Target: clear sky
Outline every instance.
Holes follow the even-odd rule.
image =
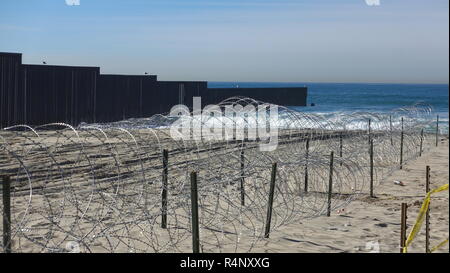
[[[368,6],[365,0],[208,0],[80,0],[80,6],[67,6],[65,0],[0,0],[0,51],[23,53],[23,63],[41,63],[43,59],[49,64],[100,66],[103,73],[142,74],[146,72],[157,75],[160,80],[255,81],[299,82],[361,82],[448,83],[449,65],[449,0],[380,0],[379,6]]]

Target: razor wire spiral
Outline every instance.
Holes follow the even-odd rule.
[[[168,128],[174,121],[182,119],[168,114],[104,124],[82,124],[76,128],[66,124],[58,123],[36,126],[18,125],[0,130],[0,173],[11,176],[12,224],[13,252],[67,252],[72,250],[87,252],[191,252],[191,213],[189,172],[195,171],[198,175],[198,193],[201,248],[203,252],[249,252],[263,236],[268,201],[272,162],[278,164],[274,196],[271,230],[304,219],[326,215],[330,160],[330,152],[334,151],[332,210],[344,207],[357,195],[366,191],[369,179],[369,142],[374,141],[375,183],[398,167],[401,137],[403,140],[403,163],[417,157],[421,140],[425,149],[432,145],[433,125],[430,120],[431,108],[425,105],[415,105],[383,114],[366,112],[334,113],[333,117],[296,111],[286,107],[278,106],[278,118],[274,121],[278,130],[276,150],[263,152],[258,148],[267,140],[231,137],[220,139],[206,137],[218,125],[239,129],[257,126],[259,121],[235,109],[233,117],[188,115],[183,117],[189,124],[199,124],[204,128],[199,139],[175,139]],[[234,97],[219,103],[217,112],[228,106],[272,106],[249,98]],[[161,205],[163,162],[163,150],[168,150],[167,181],[167,207],[164,212]],[[167,213],[167,228],[161,228],[161,215]]]

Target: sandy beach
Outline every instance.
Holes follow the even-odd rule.
[[[291,252],[318,252],[322,253],[345,252],[360,253],[376,251],[375,242],[379,245],[379,252],[398,253],[400,242],[400,219],[401,203],[405,201],[408,205],[407,235],[414,224],[425,194],[425,176],[426,164],[431,167],[431,190],[449,182],[449,165],[448,138],[441,139],[438,147],[433,147],[420,157],[409,162],[401,170],[397,170],[381,181],[375,189],[376,199],[369,198],[368,194],[360,196],[346,207],[343,212],[334,211],[330,217],[323,216],[282,227],[271,234],[270,239],[265,239],[260,246],[256,247],[252,252],[278,252],[282,253]],[[431,248],[449,237],[449,192],[445,191],[432,195],[430,208],[431,222],[430,242]],[[424,224],[407,252],[425,253],[425,226]],[[449,245],[447,244],[435,252],[449,253]],[[405,186],[394,185],[393,180],[402,181]]]
[[[387,151],[398,147],[399,139],[395,134],[392,147],[389,134],[372,134],[377,142],[377,155],[383,156],[375,162],[376,179],[374,190],[376,198],[368,197],[368,172],[367,133],[361,132],[343,139],[344,157],[336,157],[331,217],[326,217],[329,158],[326,152],[339,147],[339,139],[334,132],[325,132],[310,143],[308,193],[304,189],[305,162],[304,135],[284,132],[279,147],[276,151],[265,154],[246,144],[245,155],[245,206],[241,205],[239,182],[242,176],[239,164],[242,151],[237,143],[212,142],[192,146],[171,141],[164,130],[154,131],[134,131],[132,137],[127,132],[108,130],[109,139],[97,131],[79,131],[77,137],[70,131],[42,131],[39,138],[29,133],[5,133],[6,146],[2,158],[3,173],[11,173],[14,178],[12,200],[13,228],[12,248],[17,252],[66,252],[76,245],[75,252],[192,252],[189,179],[186,175],[191,169],[199,171],[199,197],[201,252],[399,252],[400,226],[400,203],[408,203],[408,233],[415,220],[425,194],[425,165],[431,166],[431,190],[448,182],[448,138],[442,137],[438,147],[434,147],[432,135],[425,138],[426,147],[421,157],[416,157],[418,142],[417,135],[411,132],[406,138],[408,159],[401,170],[396,169],[398,151]],[[448,191],[432,195],[431,208],[431,247],[448,238]],[[161,147],[169,148],[168,187],[168,229],[161,228]],[[269,192],[270,163],[279,160],[277,188],[275,192],[270,238],[263,238]],[[410,246],[409,252],[424,252],[424,233],[424,227]],[[449,252],[447,244],[436,252]],[[394,184],[394,180],[402,181],[404,186]]]

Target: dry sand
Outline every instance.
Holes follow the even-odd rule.
[[[431,190],[449,182],[449,161],[448,138],[441,140],[438,147],[434,147],[420,157],[407,163],[402,170],[397,170],[383,180],[375,189],[376,199],[371,199],[367,194],[359,197],[348,205],[343,212],[334,211],[330,217],[323,216],[282,227],[271,234],[270,239],[263,239],[251,252],[352,252],[367,252],[376,251],[378,243],[380,252],[398,253],[400,241],[400,221],[401,203],[405,201],[408,205],[407,235],[414,224],[425,194],[425,176],[426,164],[431,167]],[[431,215],[430,234],[431,248],[449,237],[449,190],[432,195],[430,210]],[[424,224],[407,252],[425,252],[425,226]],[[448,243],[435,252],[449,253],[449,245]],[[404,182],[405,186],[394,185],[393,180],[399,180]]]
[[[408,233],[414,223],[425,194],[425,165],[431,165],[431,188],[433,189],[449,182],[448,139],[444,139],[437,148],[434,146],[419,158],[407,162],[402,170],[397,170],[376,185],[375,192],[377,198],[373,199],[369,198],[367,193],[359,195],[341,212],[333,211],[331,217],[322,216],[282,226],[272,232],[269,239],[262,239],[252,248],[253,240],[244,234],[240,236],[237,250],[233,246],[233,242],[238,236],[201,230],[201,239],[207,252],[217,251],[219,247],[214,245],[218,241],[215,236],[226,236],[227,238],[218,240],[222,243],[221,251],[230,252],[246,252],[249,248],[253,252],[365,252],[376,251],[379,245],[379,252],[399,252],[400,226],[400,203],[405,202],[409,203]],[[449,228],[449,214],[448,191],[433,195],[431,205],[431,247],[448,238]],[[81,171],[91,166],[84,161],[67,164],[67,159],[77,155],[77,146],[64,145],[65,150],[59,149],[60,165],[67,168],[67,174],[76,188],[86,188],[87,176]],[[154,240],[158,250],[165,241],[169,241],[167,232],[152,228],[160,226],[156,221],[143,231],[139,225],[130,225],[126,235],[145,240],[145,244],[151,244]],[[47,215],[43,201],[38,191],[34,191],[32,209],[29,213],[37,217],[31,224],[41,228],[40,234],[29,234],[40,239],[48,230],[49,223],[33,210],[43,207],[43,215]],[[155,180],[159,181],[161,171],[157,168],[160,163],[157,153],[157,145],[147,140],[149,146],[140,152],[153,151],[156,156],[151,155],[145,163],[148,171],[154,169]],[[118,144],[124,154],[125,170],[131,173],[139,171],[138,162],[128,160],[136,158],[135,151],[126,143]],[[13,241],[13,248],[23,252],[50,251],[50,249],[40,249],[37,245],[25,240],[20,245],[16,237]],[[424,226],[410,248],[409,252],[424,252],[425,241]],[[191,252],[191,241],[187,232],[183,232],[183,240],[176,244],[177,249],[165,249],[165,251],[174,251]],[[111,218],[109,214],[102,215],[100,210],[107,202],[100,198],[96,204],[93,200],[89,211],[93,216]],[[38,177],[34,176],[34,183],[51,181],[52,188],[48,184],[48,190],[52,189],[59,180],[51,176],[46,172]],[[104,239],[91,241],[90,251],[97,252],[107,251]],[[69,239],[66,232],[49,234],[54,237],[51,246],[55,241],[63,246]],[[97,170],[97,175],[103,174],[99,170],[104,167],[105,174],[111,171],[107,167],[112,163],[100,157],[95,161],[101,168]],[[33,160],[35,156],[41,158],[39,153],[27,155],[27,159],[39,169],[47,167],[40,162]],[[99,155],[100,151],[106,154],[111,152],[97,149],[95,141],[89,140],[94,144],[92,150],[87,149],[85,153]],[[129,199],[124,199],[124,205],[117,205],[118,208],[134,208],[136,202],[127,203]],[[185,179],[174,171],[180,168],[178,164],[172,164],[174,169],[170,169],[170,174]],[[13,208],[24,207],[23,198],[18,198]],[[76,212],[72,204],[65,207],[69,216]],[[128,186],[132,189],[140,180],[130,179]],[[53,204],[60,201],[61,197],[48,195]],[[128,247],[120,246],[114,250],[120,252],[129,252]],[[80,225],[80,229],[91,229],[92,223]],[[448,244],[436,252],[449,252]],[[403,181],[405,186],[394,185],[393,180]],[[152,251],[152,247],[142,246],[141,251]],[[183,157],[175,159],[173,155],[172,162],[183,162]],[[180,220],[183,227],[190,226],[186,220]],[[126,211],[115,213],[124,217]],[[140,233],[151,234],[143,238]],[[70,222],[72,218],[66,217],[65,221]],[[122,231],[118,231],[115,235],[120,236]],[[108,224],[110,220],[105,220],[104,225]],[[222,244],[230,240],[226,246]],[[116,173],[111,172],[110,177]],[[222,222],[227,220],[226,216]]]

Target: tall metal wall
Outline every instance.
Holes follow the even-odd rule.
[[[168,113],[173,105],[182,104],[192,108],[193,97],[198,96],[202,97],[202,106],[216,103],[233,96],[243,96],[281,105],[294,105],[301,106],[306,105],[307,87],[291,88],[207,88],[207,81],[157,81],[156,75],[118,75],[100,74],[100,67],[86,67],[22,64],[22,55],[17,53],[0,53],[0,128],[20,124],[40,125],[55,122],[63,122],[76,126],[82,122],[109,122],[132,118],[148,117],[160,113]]]
[[[36,125],[54,122],[63,122],[76,125],[82,122],[95,122],[96,105],[97,81],[99,73],[99,67],[83,67],[61,66],[37,65],[22,65],[21,74],[22,92],[25,98],[24,103],[24,123],[29,124]]]
[[[161,102],[158,108],[158,113],[168,113],[174,105],[182,104],[188,106],[186,107],[192,108],[193,101],[192,98],[198,96],[203,96],[203,94],[206,94],[207,86],[207,82],[201,81],[197,82],[179,81],[158,81],[158,96]]]
[[[282,87],[278,88],[208,88],[205,95],[202,96],[202,104],[211,104],[219,102],[231,97],[236,96],[250,97],[254,99],[279,105],[290,106],[306,106],[307,91],[306,87]]]
[[[98,79],[97,106],[96,116],[99,122],[108,122],[132,118],[147,117],[152,115],[154,110],[160,103],[155,97],[157,97],[157,84],[155,75],[142,76],[134,75],[107,75],[101,74]]]
[[[0,128],[9,126],[20,120],[22,115],[20,103],[21,103],[22,99],[19,93],[19,75],[21,64],[22,55],[14,53],[0,53]]]

